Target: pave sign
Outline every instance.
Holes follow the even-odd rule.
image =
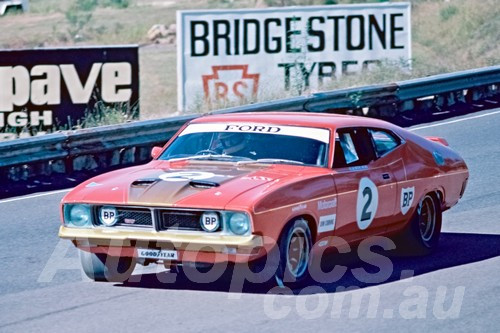
[[[386,60],[402,63],[411,59],[410,3],[384,3],[379,4],[330,5],[326,6],[303,6],[280,8],[218,10],[190,10],[177,12],[178,78],[178,110],[193,110],[204,102],[210,104],[225,102],[246,102],[257,99],[271,98],[290,90],[294,93],[301,93],[309,89],[319,90],[322,85],[342,75],[361,71]]]
[[[65,126],[70,127],[79,123],[85,116],[87,112],[91,113],[95,110],[102,110],[101,105],[137,111],[136,116],[138,116],[139,80],[138,46],[83,47],[39,49],[27,50],[0,50],[0,133],[7,128],[22,128],[26,127],[36,130],[48,130]]]

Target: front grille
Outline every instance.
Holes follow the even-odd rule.
[[[149,209],[144,207],[123,207],[116,207],[118,216],[118,220],[114,226],[125,227],[137,227],[150,228],[155,227],[157,231],[178,230],[204,231],[200,224],[201,217],[204,211],[171,209],[165,208],[153,208]],[[96,206],[94,209],[94,214],[96,225],[101,225],[99,218],[99,214],[101,206]],[[153,217],[155,222],[153,225]]]
[[[202,231],[202,228],[200,224],[200,218],[203,212],[189,211],[180,211],[160,210],[158,215],[159,215],[158,227],[159,231],[167,230],[171,229],[182,230],[195,230]]]
[[[129,226],[148,227],[152,227],[152,215],[150,209],[132,208],[117,208],[118,212],[118,222],[114,225],[121,226]]]

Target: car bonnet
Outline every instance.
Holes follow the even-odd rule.
[[[68,201],[78,202],[121,204],[143,206],[167,206],[222,209],[235,197],[259,186],[271,185],[280,180],[293,175],[304,167],[298,166],[277,168],[271,165],[247,165],[243,166],[214,164],[198,162],[194,163],[182,163],[178,166],[173,163],[163,163],[139,169],[135,168],[129,172],[122,170],[107,177],[100,177],[89,181],[83,184],[68,197]]]

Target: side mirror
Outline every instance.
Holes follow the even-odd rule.
[[[163,147],[156,146],[152,148],[151,155],[152,158],[155,159],[158,157],[163,149]]]

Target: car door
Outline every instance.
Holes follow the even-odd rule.
[[[349,241],[384,232],[387,225],[393,222],[396,204],[397,180],[394,173],[395,169],[387,155],[380,154],[381,150],[377,150],[373,140],[373,129],[357,127],[338,129],[335,136],[334,160],[333,164],[334,172],[334,179],[338,196],[336,235],[344,238]]]

